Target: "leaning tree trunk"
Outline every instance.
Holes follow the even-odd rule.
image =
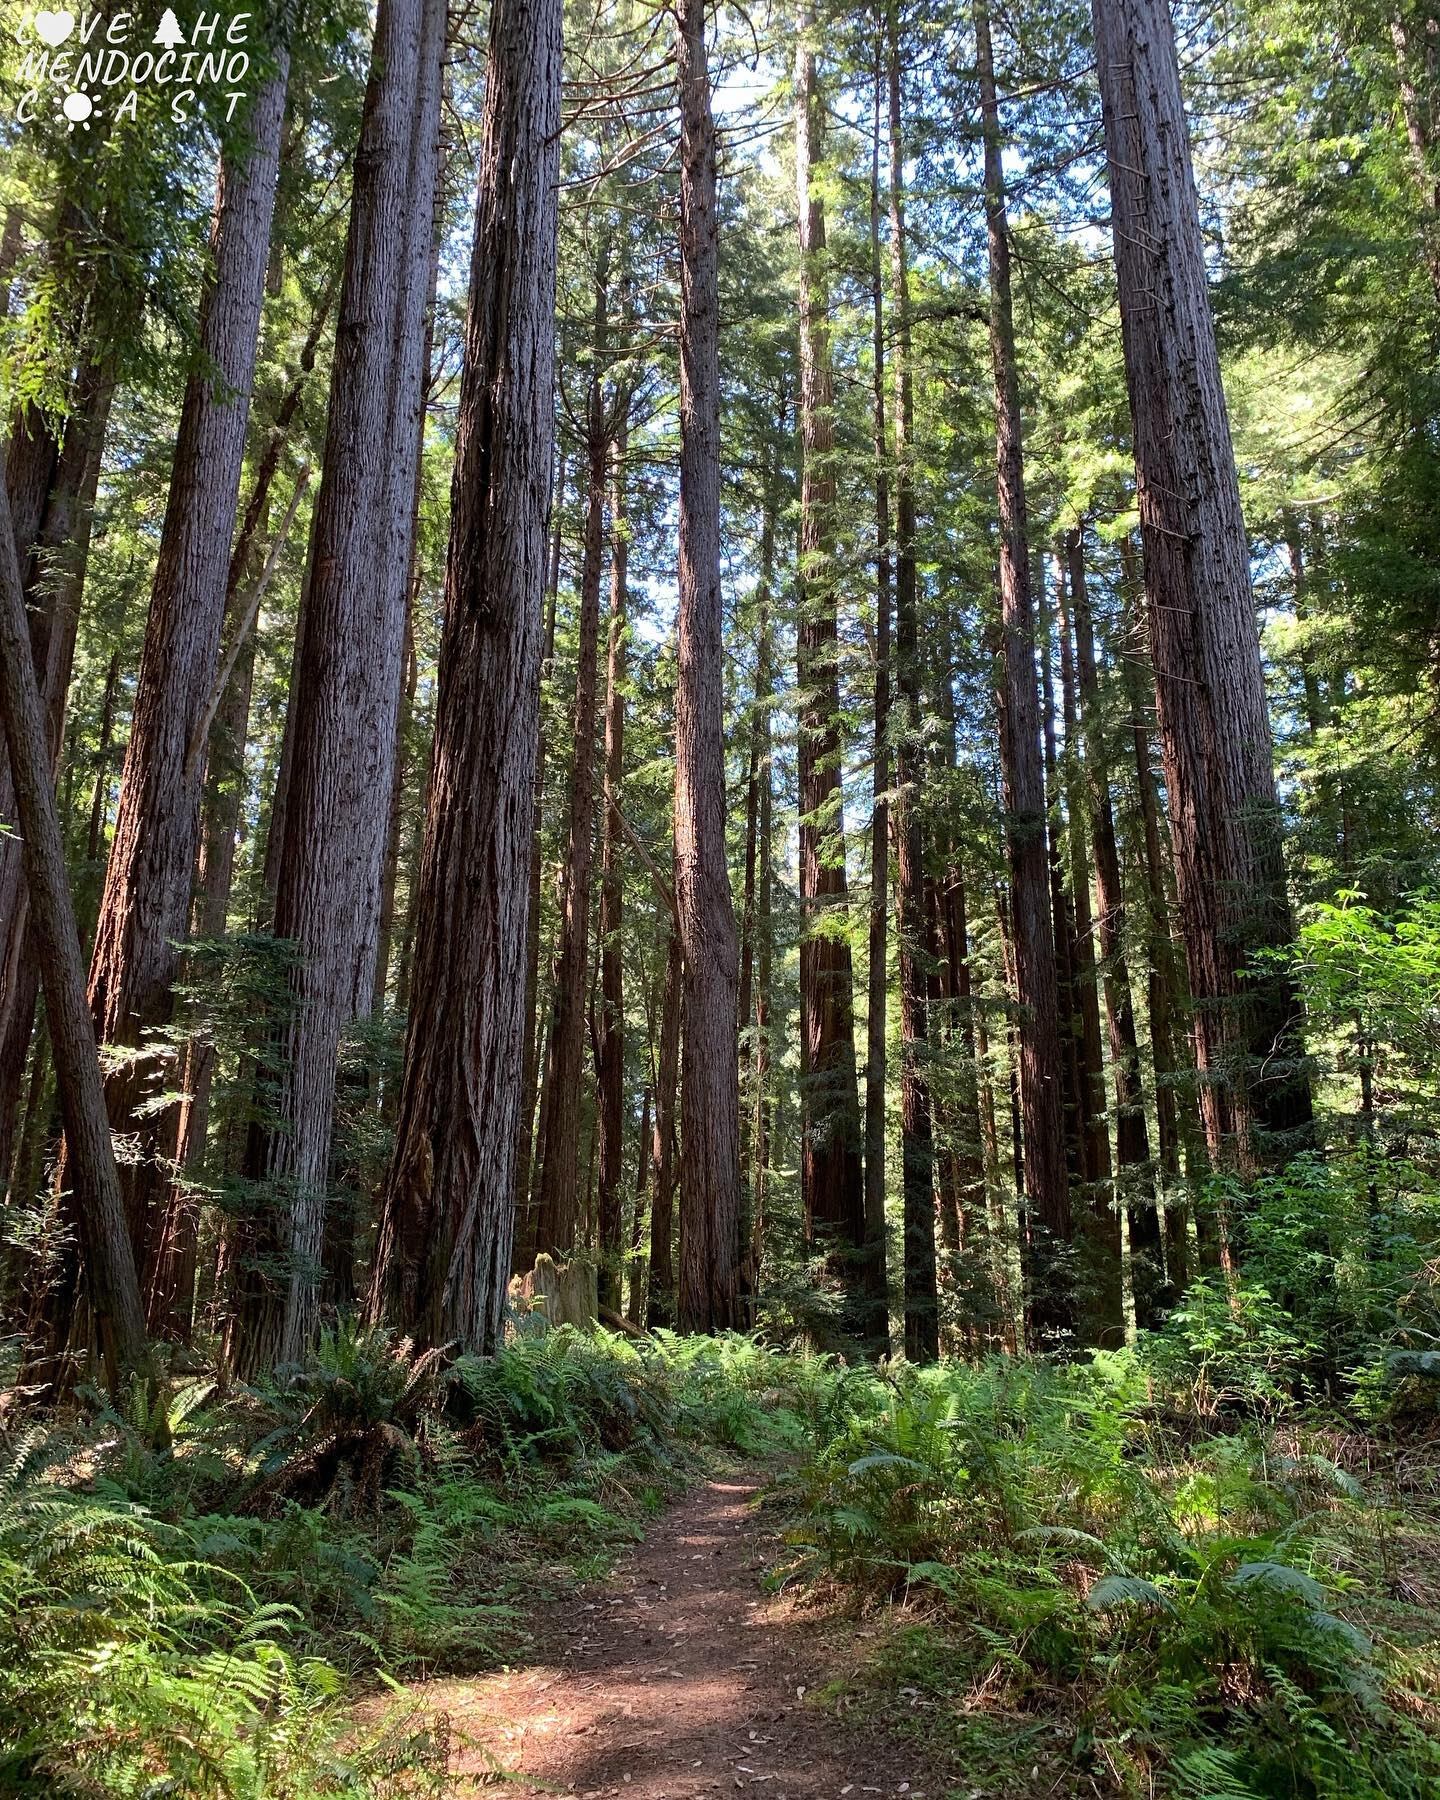
[[[847,1337],[864,1337],[865,1327],[861,1258],[866,1238],[860,1118],[854,1039],[852,955],[844,924],[847,907],[838,667],[835,434],[824,204],[814,185],[814,163],[821,157],[823,111],[810,36],[814,23],[807,13],[801,20],[795,77],[796,160],[799,221],[799,301],[801,485],[797,636],[800,895],[803,919],[800,958],[802,1108],[801,1187],[807,1248],[826,1257],[843,1297],[840,1326]]]
[[[460,384],[450,544],[426,836],[417,877],[411,994],[395,1145],[386,1183],[370,1308],[429,1345],[451,1341],[484,1353],[499,1343],[514,1228],[514,1181],[524,1053],[523,984],[538,718],[541,607],[546,571],[546,517],[553,458],[553,338],[562,54],[560,0],[496,0],[492,8],[463,371]]]
[[[542,1095],[540,1135],[542,1147],[535,1249],[566,1259],[575,1248],[578,1219],[579,1149],[590,935],[590,898],[594,833],[597,667],[600,597],[604,558],[604,515],[611,435],[604,381],[608,318],[608,249],[602,242],[595,278],[592,361],[586,429],[587,499],[581,580],[576,683],[572,716],[572,760],[569,785],[568,846],[560,884],[560,927],[555,969],[548,1066]]]
[[[917,608],[916,525],[912,467],[914,416],[904,185],[904,148],[901,111],[899,22],[897,0],[887,0],[889,198],[892,284],[896,326],[892,362],[895,397],[896,556],[895,567],[897,677],[904,716],[897,744],[898,789],[895,810],[902,1056],[901,1087],[904,1350],[909,1361],[927,1363],[939,1355],[939,1317],[933,1186],[933,1144],[931,1102],[924,1069],[928,1036],[925,952],[926,916],[921,826],[918,813],[921,681]]]
[[[41,457],[53,469],[37,523],[15,528],[17,556],[24,583],[33,660],[52,764],[58,766],[103,448],[114,387],[114,371],[107,362],[88,362],[75,380],[63,442],[51,458],[51,445],[42,446]],[[24,875],[22,846],[16,835],[0,836],[0,1170],[10,1169],[15,1114],[32,1031],[40,980],[29,929],[29,892]],[[13,785],[7,767],[0,770],[0,820],[14,817]]]
[[[1020,406],[1011,296],[1010,252],[1001,132],[995,88],[987,0],[977,0],[974,13],[981,89],[990,288],[990,329],[996,409],[996,465],[1000,523],[1000,591],[1003,637],[1000,731],[1020,1041],[1019,1085],[1025,1152],[1025,1173],[1033,1266],[1032,1317],[1045,1337],[1066,1333],[1073,1323],[1074,1307],[1064,1253],[1073,1231],[1065,1163],[1055,949],[1047,891],[1046,810],[1035,672],[1035,621],[1030,588]]]
[[[104,1104],[93,1025],[86,1003],[84,969],[66,873],[48,740],[33,661],[24,597],[4,483],[0,477],[0,702],[25,861],[33,924],[46,999],[48,1026],[69,1150],[68,1166],[88,1299],[112,1393],[118,1392],[122,1377],[148,1371],[149,1359],[137,1272]]]
[[[289,1015],[280,1029],[273,1110],[277,1125],[255,1133],[246,1163],[289,1207],[280,1235],[281,1293],[246,1309],[235,1339],[240,1368],[273,1349],[283,1363],[299,1359],[314,1336],[318,1317],[338,1048],[345,1025],[371,1010],[385,807],[393,776],[407,591],[411,577],[416,485],[423,427],[426,305],[430,288],[446,13],[443,0],[384,0],[377,16],[339,305],[324,460],[312,527],[312,558],[275,896],[274,933],[296,946],[289,979]],[[278,1301],[278,1339],[270,1341]]]
[[[1250,555],[1221,380],[1173,26],[1165,0],[1094,0],[1094,22],[1111,189],[1113,238],[1134,442],[1150,631],[1181,920],[1193,1003],[1202,1110],[1209,1152],[1216,1164],[1245,1170],[1304,1135],[1312,1110],[1293,986],[1278,963],[1247,974],[1253,955],[1287,944],[1292,936],[1265,689],[1250,578]]]
[[[727,865],[720,548],[720,416],[715,135],[705,43],[705,0],[678,0],[676,53],[681,115],[680,198],[681,321],[678,677],[675,730],[676,774],[675,803],[676,889],[684,962],[682,1085],[681,1259],[677,1317],[683,1331],[715,1331],[740,1324],[738,1085],[736,1058],[737,944]]]
[[[622,827],[618,800],[624,765],[628,532],[625,502],[627,433],[622,419],[616,431],[611,488],[611,578],[607,649],[607,688],[604,741],[605,808],[601,864],[600,936],[601,940],[601,1006],[597,1060],[598,1114],[600,1135],[598,1189],[601,1304],[619,1314],[622,1289],[624,1082],[624,973],[622,948],[623,898]]]
[[[111,1125],[138,1134],[142,1155],[126,1164],[127,1218],[138,1257],[145,1253],[152,1203],[165,1189],[156,1150],[174,1130],[173,1108],[142,1110],[170,1081],[169,1072],[146,1044],[147,1034],[170,1020],[177,949],[187,930],[199,830],[202,772],[190,751],[211,697],[219,650],[268,256],[288,75],[288,47],[276,44],[273,69],[251,109],[245,157],[222,164],[212,244],[212,270],[201,306],[198,352],[185,391],[111,849],[91,962],[89,999],[101,1041],[125,1051],[105,1083]]]

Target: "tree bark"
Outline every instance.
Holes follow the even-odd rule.
[[[799,236],[799,299],[801,494],[796,647],[798,699],[801,1056],[801,1186],[807,1249],[825,1257],[829,1275],[841,1294],[840,1327],[845,1338],[865,1338],[867,1326],[861,1261],[866,1240],[860,1114],[854,1039],[852,956],[846,927],[849,897],[846,874],[837,652],[835,425],[824,204],[814,186],[814,166],[822,154],[824,112],[812,47],[813,18],[807,9],[801,16],[794,82]]]
[[[492,8],[464,362],[461,379],[440,675],[426,835],[417,881],[413,980],[395,1145],[386,1184],[370,1309],[428,1344],[453,1341],[482,1354],[498,1345],[510,1265],[524,1043],[523,982],[536,748],[547,512],[553,462],[553,335],[562,54],[560,0],[496,0]]]
[[[673,1240],[677,1099],[683,995],[683,948],[677,924],[671,928],[666,955],[660,1038],[654,1092],[653,1171],[647,1321],[649,1327],[674,1326],[676,1293],[672,1244]]]
[[[1201,1103],[1209,1152],[1216,1165],[1247,1170],[1303,1138],[1312,1116],[1293,986],[1281,969],[1241,976],[1254,953],[1289,943],[1292,933],[1272,764],[1272,744],[1250,578],[1250,555],[1221,380],[1173,27],[1165,0],[1094,0],[1094,21],[1112,199],[1112,227],[1134,440],[1150,631],[1181,920],[1194,1007]]]
[[[531,835],[525,969],[523,1074],[518,1131],[515,1202],[516,1212],[512,1260],[516,1272],[526,1272],[535,1264],[537,1213],[531,1192],[536,1146],[536,1112],[541,1064],[539,1004],[539,957],[544,779],[547,746],[542,714],[537,746]],[[546,591],[544,641],[540,673],[541,689],[547,684],[554,654],[567,459],[562,445],[552,491],[549,561]]]
[[[579,1149],[590,934],[590,899],[594,835],[597,669],[600,599],[605,547],[604,514],[609,467],[611,432],[604,381],[608,330],[609,246],[602,243],[595,272],[591,379],[586,424],[587,498],[580,594],[577,673],[572,715],[572,761],[569,788],[567,852],[560,884],[560,933],[555,962],[548,1066],[541,1100],[543,1156],[540,1172],[536,1249],[563,1260],[575,1249],[579,1194]]]
[[[1109,750],[1102,714],[1092,614],[1089,600],[1082,531],[1067,532],[1065,548],[1074,630],[1088,816],[1095,857],[1098,950],[1104,991],[1116,1109],[1116,1159],[1121,1202],[1126,1206],[1133,1296],[1138,1327],[1149,1330],[1156,1322],[1156,1303],[1164,1276],[1159,1217],[1150,1155],[1133,995],[1125,952],[1126,914],[1119,850],[1112,804]]]
[[[1019,1080],[1034,1278],[1032,1309],[1037,1328],[1047,1339],[1066,1333],[1074,1322],[1074,1300],[1063,1250],[1071,1241],[1072,1221],[1065,1165],[1055,955],[1046,876],[1046,810],[1035,675],[1035,621],[1030,588],[1020,403],[1014,336],[1005,180],[987,0],[976,0],[974,12],[981,94],[990,285],[990,330],[996,410],[996,466],[1000,524],[1000,590],[1003,638],[1000,731],[1020,1041]]]
[[[903,715],[897,741],[897,791],[893,815],[897,862],[897,931],[901,993],[902,1070],[901,1085],[904,1349],[909,1360],[923,1364],[940,1354],[933,1184],[932,1106],[925,1071],[928,1030],[924,941],[926,932],[922,838],[917,808],[921,681],[919,663],[915,545],[916,522],[911,461],[914,427],[910,308],[904,198],[904,152],[900,76],[900,38],[897,0],[886,0],[891,271],[895,324],[892,364],[895,397],[894,454],[896,497],[895,583],[897,675]]]
[[[597,1063],[599,1134],[598,1212],[600,1260],[600,1304],[620,1312],[623,1265],[623,1205],[621,1189],[623,1162],[625,1032],[624,1021],[623,896],[622,830],[618,800],[624,769],[626,654],[626,616],[628,601],[628,524],[625,495],[628,436],[622,421],[616,431],[611,482],[611,573],[604,750],[605,813],[601,863],[601,896],[599,926],[601,941],[599,1048]]]
[[[1091,897],[1088,809],[1080,757],[1080,734],[1075,665],[1066,595],[1067,568],[1056,555],[1054,623],[1060,646],[1062,713],[1065,735],[1064,780],[1066,803],[1066,833],[1073,912],[1072,978],[1079,1025],[1078,1033],[1081,1116],[1086,1185],[1085,1231],[1090,1266],[1084,1273],[1085,1341],[1110,1349],[1124,1342],[1125,1316],[1122,1225],[1116,1201],[1108,1118],[1095,929]]]
[[[873,759],[871,841],[871,890],[869,911],[866,1078],[864,1126],[864,1249],[862,1276],[866,1306],[862,1339],[870,1354],[887,1356],[891,1349],[888,1296],[886,1202],[886,1124],[888,1033],[889,790],[891,785],[890,714],[892,613],[888,441],[886,420],[884,288],[880,241],[880,197],[879,170],[885,75],[884,41],[876,36],[870,193],[870,271],[872,314],[872,423],[875,505],[875,647],[873,697]]]
[[[145,1116],[143,1104],[168,1084],[169,1074],[146,1039],[170,1019],[178,941],[187,929],[200,824],[201,773],[188,754],[212,692],[219,651],[269,248],[288,75],[288,46],[273,45],[273,70],[253,104],[244,159],[222,164],[211,248],[212,267],[202,299],[198,352],[186,386],[117,812],[91,963],[89,997],[101,1042],[129,1052],[105,1081],[111,1126],[138,1134],[142,1154],[125,1168],[127,1218],[138,1257],[145,1253],[151,1211],[168,1183],[160,1152],[176,1130],[172,1108]]]
[[[652,1158],[651,1105],[653,1087],[648,1080],[643,1087],[640,1127],[637,1145],[635,1182],[629,1256],[626,1317],[630,1324],[640,1327],[645,1315],[644,1299],[646,1259],[643,1252],[646,1202]]]
[[[299,1359],[312,1341],[318,1321],[338,1049],[344,1027],[371,1011],[385,815],[374,796],[389,796],[393,778],[406,606],[412,571],[416,494],[425,402],[425,312],[430,289],[446,13],[443,0],[383,0],[377,19],[359,146],[340,299],[323,468],[315,506],[311,569],[275,902],[273,932],[296,947],[290,970],[290,1014],[282,1029],[276,1068],[275,1127],[254,1134],[246,1163],[289,1211],[281,1231],[282,1291],[275,1352],[283,1363]],[[269,1349],[271,1300],[241,1331],[237,1367]]]
[[[676,10],[681,129],[680,200],[681,319],[678,684],[676,702],[676,892],[684,957],[684,1034],[682,1064],[681,1262],[677,1314],[682,1331],[716,1331],[740,1324],[738,1085],[736,1059],[737,945],[726,857],[726,807],[723,726],[723,607],[720,580],[720,415],[715,134],[706,54],[704,0],[679,0]]]
[[[1181,1177],[1181,1147],[1189,1148],[1199,1133],[1193,1107],[1193,1086],[1186,1080],[1177,1046],[1183,1006],[1177,954],[1171,932],[1159,806],[1151,763],[1150,736],[1143,716],[1138,675],[1127,671],[1131,734],[1140,811],[1142,868],[1145,876],[1148,979],[1148,1009],[1155,1090],[1159,1171],[1163,1193],[1166,1282],[1177,1296],[1187,1285],[1190,1261],[1186,1223],[1189,1209]]]
[[[767,1218],[771,1132],[771,1014],[774,940],[773,919],[773,848],[772,724],[773,690],[772,634],[768,628],[761,631],[758,643],[756,684],[761,706],[759,717],[756,910],[756,964],[752,1077],[752,1174],[750,1194],[750,1241],[746,1247],[752,1293],[760,1289]]]

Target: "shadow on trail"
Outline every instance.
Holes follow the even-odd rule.
[[[421,1704],[448,1713],[455,1731],[457,1796],[499,1776],[513,1795],[560,1794],[583,1800],[695,1800],[755,1788],[763,1800],[857,1800],[874,1793],[924,1800],[927,1783],[912,1750],[899,1751],[876,1734],[853,1732],[804,1702],[826,1665],[821,1623],[761,1593],[766,1535],[753,1506],[760,1483],[739,1477],[704,1483],[663,1516],[605,1584],[577,1594],[569,1625],[542,1635],[534,1665],[477,1680],[439,1680],[414,1690]]]

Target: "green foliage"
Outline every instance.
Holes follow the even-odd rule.
[[[407,1763],[416,1783],[436,1756],[417,1739],[405,1750],[393,1729],[356,1745],[342,1704],[343,1679],[328,1663],[287,1643],[299,1616],[292,1607],[260,1602],[245,1584],[190,1558],[187,1537],[133,1503],[86,1493],[58,1477],[69,1446],[32,1432],[9,1444],[0,1471],[0,1792],[20,1795],[168,1793],[208,1800],[386,1793],[397,1762]]]
[[[1037,1709],[1055,1718],[1072,1774],[1106,1767],[1126,1791],[1161,1791],[1178,1795],[1419,1796],[1440,1781],[1440,1746],[1416,1726],[1406,1653],[1382,1634],[1358,1569],[1378,1585],[1382,1571],[1363,1549],[1385,1520],[1354,1478],[1298,1435],[1252,1425],[1237,1435],[1196,1439],[1199,1415],[1157,1403],[1170,1369],[1120,1352],[1071,1369],[1002,1362],[850,1377],[834,1386],[830,1416],[780,1494],[793,1513],[791,1576],[906,1604],[932,1620],[961,1760],[972,1773],[1032,1754],[1023,1714]],[[984,1693],[1013,1727],[974,1714],[973,1696]],[[894,1681],[894,1669],[879,1667],[870,1679]]]
[[[481,1667],[517,1650],[532,1600],[599,1571],[711,1445],[755,1451],[797,1442],[834,1384],[829,1364],[774,1353],[746,1338],[644,1342],[565,1330],[519,1338],[495,1359],[447,1361],[382,1331],[344,1321],[326,1333],[311,1361],[227,1394],[210,1382],[186,1381],[153,1398],[138,1383],[119,1405],[88,1393],[89,1413],[66,1435],[19,1434],[4,1444],[0,1508],[0,1793],[155,1794],[234,1800],[440,1792],[449,1749],[438,1722],[412,1714],[357,1735],[349,1703],[352,1679]]]

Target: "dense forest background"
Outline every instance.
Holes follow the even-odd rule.
[[[562,105],[556,180],[489,219],[485,174],[499,122],[476,19],[408,6],[378,16],[255,17],[253,97],[84,124],[41,107],[6,155],[8,479],[19,569],[145,1329],[164,1342],[203,1340],[236,1372],[303,1353],[319,1319],[362,1304],[433,1341],[493,1342],[508,1270],[583,1252],[612,1317],[801,1330],[820,1344],[907,1348],[1119,1343],[1216,1270],[1241,1293],[1255,1177],[1289,1167],[1299,1209],[1353,1210],[1357,1251],[1425,1190],[1435,741],[1433,24],[1418,18],[1244,9],[1164,20],[1117,12],[1116,84],[1080,14],[722,14],[695,79],[706,105],[677,138],[671,49],[659,14],[601,9],[566,19],[562,99],[529,64],[504,130],[533,130]],[[3,850],[4,1009],[0,1101],[10,1319],[62,1360],[93,1339],[61,1152],[65,1091],[20,829]],[[465,271],[479,167],[481,227],[539,283],[525,304],[545,311],[554,236],[554,406],[509,359],[538,322],[497,318],[488,375],[474,332],[488,270]],[[522,617],[486,622],[488,558],[499,558]],[[504,417],[471,428],[482,379]],[[9,81],[40,46],[21,20]]]
[[[737,1332],[848,1363],[1096,1367],[1137,1344],[1160,1386],[1198,1368],[1205,1409],[1326,1404],[1365,1424],[1432,1406],[1440,1353],[1440,836],[1440,23],[1424,1],[1283,0],[776,4],[379,0],[378,8],[266,0],[247,15],[245,92],[93,89],[17,7],[0,37],[0,359],[6,415],[0,546],[0,1181],[0,1302],[14,1420],[132,1396],[162,1440],[179,1382],[259,1394],[344,1360],[501,1357],[535,1305],[632,1340]],[[136,17],[102,2],[68,47],[129,27]]]

